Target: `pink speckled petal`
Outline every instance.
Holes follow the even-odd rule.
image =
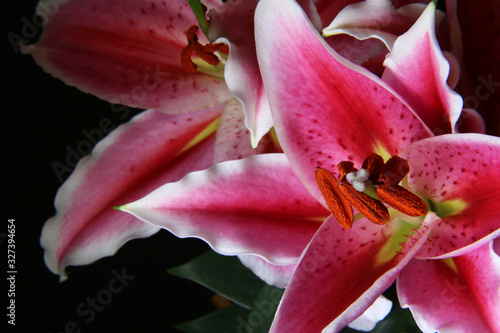
[[[337,53],[355,64],[361,65],[381,77],[384,69],[383,62],[388,52],[387,48],[380,40],[372,38],[364,40],[358,40],[346,34],[338,34],[340,35],[335,35],[325,38],[325,40]]]
[[[137,116],[130,122],[117,128],[96,146],[92,153],[81,160],[72,174],[59,190],[55,199],[56,215],[47,221],[42,231],[41,244],[45,251],[45,262],[51,271],[65,278],[64,266],[72,265],[85,265],[103,257],[114,254],[120,246],[130,239],[149,236],[159,230],[127,214],[114,210],[113,206],[135,200],[167,182],[176,181],[190,171],[203,169],[212,165],[214,136],[181,154],[184,147],[201,131],[219,116],[223,106],[213,109],[205,110],[187,115],[170,116],[156,111],[146,111]]]
[[[397,281],[398,297],[403,307],[409,307],[420,329],[426,332],[500,332],[500,258],[494,253],[491,242],[468,254],[446,260],[412,260],[401,273]]]
[[[418,18],[425,9],[425,5],[421,4],[412,4],[396,9],[390,0],[377,0],[375,1],[364,1],[345,7],[335,18],[328,27],[323,30],[323,33],[328,36],[338,34],[347,34],[361,40],[369,38],[377,38],[384,42],[388,49],[391,50],[397,37],[407,31]]]
[[[260,278],[265,282],[270,285],[274,285],[280,288],[285,288],[287,285],[296,267],[296,264],[284,265],[276,265],[272,264],[265,260],[260,257],[253,255],[241,255],[238,256],[240,260],[245,266],[251,270]]]
[[[230,53],[225,68],[225,79],[232,94],[240,100],[244,107],[245,117],[245,124],[250,133],[252,147],[255,148],[263,137],[273,125],[269,107],[257,61],[254,34],[254,13],[257,1],[252,0],[241,2],[227,2],[220,9],[209,12],[211,22],[209,39],[225,42],[230,45]],[[315,23],[317,29],[321,31],[321,21],[312,0],[299,0],[298,3],[303,7],[307,14]]]
[[[382,79],[393,87],[407,102],[436,135],[452,132],[463,108],[463,101],[460,95],[451,90],[447,83],[450,67],[449,63],[443,55],[437,42],[435,34],[435,6],[432,1],[422,15],[409,31],[398,38],[391,53],[384,62],[385,69]]]
[[[270,103],[276,130],[281,145],[295,170],[306,186],[318,200],[323,200],[315,181],[314,175],[315,167],[320,166],[335,172],[337,163],[344,160],[352,160],[357,166],[373,152],[383,150],[392,155],[397,154],[410,144],[430,135],[427,129],[406,105],[377,77],[365,69],[347,61],[330,48],[312,26],[301,9],[294,2],[286,0],[266,1],[259,1],[256,12],[256,33],[257,53],[265,87]],[[293,43],[282,36],[293,35]]]
[[[228,43],[230,47],[230,53],[225,68],[224,76],[231,93],[240,100],[243,105],[245,114],[245,124],[250,132],[252,146],[256,147],[260,140],[269,130],[272,126],[272,121],[266,94],[264,90],[256,56],[254,32],[254,12],[257,1],[246,1],[236,3],[228,2],[219,10],[210,12],[211,23],[209,39]]]
[[[264,135],[256,149],[252,149],[249,130],[244,126],[244,116],[242,104],[236,99],[232,99],[227,104],[221,116],[219,124],[217,129],[214,156],[214,164],[229,160],[233,160],[264,153],[279,152],[273,139],[269,134]]]
[[[350,230],[344,230],[332,216],[326,220],[316,234],[304,254],[283,296],[270,332],[274,333],[281,332],[297,333],[308,332],[320,332],[328,325],[328,332],[338,332],[362,314],[395,280],[399,273],[423,244],[431,230],[439,220],[434,214],[429,214],[418,230],[406,241],[402,240],[402,248],[385,260],[378,260],[378,254],[382,253],[385,245],[398,229],[399,224],[393,221],[383,227],[371,223],[365,219],[357,221]]]
[[[151,108],[170,113],[183,113],[211,107],[227,101],[231,96],[222,80],[199,73],[189,74],[182,67],[180,61],[181,50],[187,45],[186,32],[190,26],[196,24],[196,20],[187,2],[183,0],[138,2],[131,0],[70,0],[59,6],[56,14],[50,17],[38,44],[22,48],[33,56],[37,63],[49,73],[69,84],[111,102],[142,108]],[[38,12],[43,14],[43,6],[39,5]],[[200,35],[201,42],[208,42],[204,36]]]
[[[409,146],[400,156],[408,160],[410,166],[409,185],[413,190],[435,203],[456,199],[464,201],[467,206],[464,210],[456,214],[444,217],[439,227],[433,230],[428,241],[418,254],[418,258],[430,258],[448,256],[456,256],[470,251],[483,245],[500,234],[500,207],[498,203],[500,199],[500,182],[498,177],[500,166],[500,138],[478,134],[452,134],[426,139]]]
[[[321,223],[330,214],[306,190],[290,166],[284,154],[262,154],[240,160],[223,162],[203,171],[190,173],[179,182],[164,185],[138,201],[122,206],[121,210],[126,211],[153,225],[167,229],[179,237],[196,237],[205,240],[215,251],[227,255],[256,254],[275,264],[286,265],[295,263]]]

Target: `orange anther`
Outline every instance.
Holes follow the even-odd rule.
[[[188,43],[189,43],[193,41],[198,41],[197,35],[196,35],[198,28],[198,26],[194,25],[188,29],[186,36],[187,36]]]
[[[187,38],[188,44],[181,52],[181,64],[185,70],[191,73],[196,71],[196,66],[191,59],[192,54],[193,52],[203,60],[209,64],[214,66],[218,65],[220,61],[218,57],[213,53],[218,51],[224,54],[228,54],[229,50],[228,45],[221,43],[211,44],[211,43],[204,45],[204,46],[198,42],[198,38],[196,34],[198,30],[198,26],[192,25],[188,30],[186,34]]]
[[[353,222],[353,214],[352,209],[349,203],[341,194],[338,189],[338,185],[337,180],[331,172],[325,169],[317,167],[315,173],[316,181],[330,211],[344,229],[351,229]]]
[[[340,191],[351,205],[353,207],[366,217],[367,219],[376,224],[382,225],[386,224],[386,221],[390,220],[390,216],[387,207],[381,202],[369,196],[362,192],[357,191],[352,185],[348,183],[343,182],[339,184],[339,189]]]
[[[384,184],[376,188],[376,192],[381,201],[387,204],[397,210],[407,215],[412,216],[419,216],[424,215],[428,212],[428,207],[422,199],[399,185],[391,186]]]
[[[193,73],[197,71],[197,69],[193,62],[191,60],[191,55],[193,51],[189,44],[188,46],[184,47],[184,48],[181,53],[181,64],[186,71],[190,73]]]
[[[368,178],[375,188],[379,200],[375,199],[353,187],[346,178],[349,173],[358,171],[352,161],[342,161],[337,166],[339,173],[338,180],[330,171],[317,167],[315,173],[316,181],[329,209],[344,229],[350,229],[353,223],[352,208],[357,210],[373,223],[383,225],[390,219],[390,215],[384,203],[409,216],[420,216],[426,214],[428,210],[426,203],[419,197],[398,184],[409,173],[409,163],[398,156],[393,156],[384,164],[382,157],[376,154],[371,154],[364,162],[362,168],[368,172]]]

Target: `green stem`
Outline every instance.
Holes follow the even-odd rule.
[[[189,5],[190,5],[193,12],[194,13],[200,27],[204,33],[207,37],[208,39],[208,32],[209,28],[207,20],[205,14],[205,10],[203,6],[200,1],[201,0],[188,0]]]

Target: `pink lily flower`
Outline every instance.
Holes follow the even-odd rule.
[[[180,56],[188,43],[187,32],[197,22],[190,8],[185,1],[151,2],[146,6],[135,1],[106,2],[76,0],[60,5],[54,15],[48,18],[43,35],[37,44],[22,47],[23,51],[30,54],[49,73],[69,84],[111,102],[150,109],[118,129],[97,146],[93,153],[79,164],[70,178],[61,188],[55,200],[57,214],[47,222],[42,232],[41,243],[45,250],[45,260],[51,271],[65,278],[64,268],[68,265],[84,265],[116,252],[119,247],[130,239],[150,236],[158,230],[111,209],[114,206],[139,198],[162,184],[178,180],[191,171],[205,169],[214,163],[277,150],[271,138],[265,134],[271,126],[270,114],[257,65],[253,35],[253,14],[256,2],[222,4],[217,1],[205,1],[211,21],[210,37],[212,42],[218,39],[230,45],[231,51],[225,67],[221,64],[215,66],[205,63],[199,55],[192,54],[191,59],[199,70],[190,74],[182,66]],[[311,18],[318,14],[309,1],[302,1]],[[199,33],[196,38],[202,46],[210,41]],[[37,8],[41,15],[45,14],[42,8]],[[236,24],[240,29],[229,29]]]
[[[500,139],[478,134],[451,134],[435,137],[426,123],[445,124],[448,132],[454,129],[454,114],[461,111],[460,102],[446,84],[446,63],[435,47],[433,9],[429,7],[409,33],[400,37],[399,41],[412,50],[415,57],[423,57],[419,70],[433,74],[429,83],[414,91],[438,114],[430,114],[424,124],[418,113],[423,104],[409,102],[387,82],[342,58],[327,45],[298,5],[288,0],[262,0],[256,10],[256,37],[258,58],[278,137],[286,155],[270,154],[221,163],[206,170],[191,173],[178,182],[164,185],[140,200],[119,207],[154,226],[165,228],[183,237],[191,236],[205,239],[217,252],[236,255],[256,255],[266,260],[270,267],[265,278],[279,280],[294,270],[272,328],[272,332],[336,332],[363,314],[397,278],[401,303],[410,307],[421,328],[442,329],[455,325],[466,330],[496,331],[500,326],[496,312],[500,304],[497,294],[500,278],[498,255],[492,251],[492,242],[500,233],[498,218],[500,210],[494,203],[499,196],[495,173],[499,166]],[[365,158],[375,152],[387,158],[396,154],[409,162],[409,173],[404,186],[425,199],[431,211],[423,217],[410,217],[390,209],[391,220],[383,226],[373,224],[365,218],[359,218],[349,230],[342,229],[333,215],[324,220],[327,205],[315,181],[315,169],[319,166],[334,171],[340,161],[351,161],[359,168]],[[428,313],[433,294],[448,295],[449,281],[456,282],[453,297],[441,298],[439,311],[453,312],[453,317]],[[395,44],[391,57],[393,73],[410,76],[415,69],[401,64],[401,49]],[[424,96],[435,96],[438,90],[437,99],[426,100]],[[293,43],[282,36],[294,35]],[[473,258],[478,258],[480,265],[475,265]]]
[[[396,8],[391,0],[368,0],[354,3],[345,7],[335,16],[326,21],[322,33],[329,45],[341,55],[355,63],[363,66],[380,75],[384,68],[382,64],[387,53],[392,50],[395,39],[409,29],[425,9],[426,5],[421,3],[409,4]],[[440,15],[436,17],[438,27],[443,15]]]
[[[189,40],[188,31],[197,21],[187,3],[183,0],[166,2],[152,1],[146,6],[136,1],[89,1],[75,0],[59,6],[53,16],[48,17],[43,35],[36,45],[22,46],[23,51],[30,54],[44,70],[67,83],[110,102],[148,110],[117,130],[99,144],[91,155],[83,159],[66,183],[60,189],[55,201],[57,214],[47,222],[42,232],[41,243],[45,250],[45,261],[50,270],[65,279],[64,267],[71,265],[84,265],[116,252],[119,247],[130,239],[148,237],[158,230],[116,211],[111,207],[142,197],[164,183],[176,181],[191,171],[205,169],[214,163],[279,150],[267,133],[272,124],[266,95],[263,91],[255,53],[253,34],[253,14],[257,2],[234,2],[205,1],[211,22],[210,41],[200,32]],[[202,46],[218,40],[230,45],[231,51],[224,67],[222,58],[217,66],[206,63],[203,57],[190,50],[191,57],[180,58],[188,43],[196,39]],[[317,14],[310,1],[302,1],[312,17]],[[198,71],[190,73],[181,65],[197,66]],[[38,13],[46,17],[41,6]],[[236,24],[240,29],[229,29]]]
[[[423,101],[414,98],[419,95],[415,90],[419,86],[414,82],[420,82],[427,78],[430,73],[422,72],[414,73],[413,81],[399,79],[400,74],[391,72],[391,59],[384,62],[388,52],[393,50],[395,39],[410,28],[427,6],[421,3],[412,3],[396,8],[390,0],[368,0],[346,6],[323,31],[326,41],[340,54],[348,59],[369,69],[378,75],[384,75],[384,80],[389,83],[400,94],[405,97],[412,107],[436,134],[450,133],[449,125],[445,124],[446,119],[428,119],[429,115],[436,114],[435,109],[417,106]],[[455,1],[449,1],[448,20],[444,20],[445,16],[441,11],[436,12],[435,23],[440,43],[445,45],[441,49],[443,60],[449,64],[443,67],[444,72],[434,74],[445,89],[454,89],[459,82],[460,72],[464,70],[463,65],[462,42],[460,30],[456,16],[456,5]],[[466,98],[463,111],[456,107],[448,110],[453,113],[447,116],[454,126],[450,132],[462,131],[484,133],[485,127],[483,119],[476,110],[479,105],[476,98],[470,96],[470,90],[464,90],[461,86],[466,84],[468,76],[463,74],[459,90]],[[397,54],[401,57],[407,59],[412,50],[398,50]],[[452,96],[448,103],[454,99],[455,106],[461,103],[459,96]],[[346,34],[357,39],[353,44],[352,38],[346,41]],[[415,64],[407,63],[406,67],[413,68]],[[440,76],[448,75],[445,83]],[[428,100],[440,98],[436,95]],[[399,72],[405,69],[400,65]],[[471,103],[472,98],[475,103]]]
[[[450,119],[455,123],[454,133],[460,128],[460,131],[484,133],[486,128],[482,117],[487,117],[488,133],[496,133],[494,128],[498,127],[495,112],[484,111],[486,103],[492,106],[488,109],[496,109],[494,96],[498,93],[498,84],[495,80],[498,76],[494,67],[480,71],[468,62],[472,69],[468,70],[464,64],[464,57],[471,58],[477,54],[474,47],[465,48],[468,54],[464,56],[463,42],[468,43],[468,38],[480,42],[487,51],[479,53],[485,58],[472,64],[495,62],[487,45],[495,46],[494,26],[488,26],[487,33],[482,29],[469,31],[473,24],[468,24],[461,27],[457,15],[457,1],[451,0],[447,2],[447,16],[440,11],[436,11],[436,28],[443,55],[449,64],[449,74],[446,82],[451,89],[456,88],[465,98],[460,120],[456,119],[460,113],[456,112]],[[386,82],[392,74],[385,69],[391,66],[383,63],[388,52],[392,50],[397,37],[408,30],[427,6],[421,3],[404,4],[398,1],[399,7],[397,9],[390,0],[368,0],[345,6],[323,31],[326,40],[339,54],[381,76],[384,72]],[[460,13],[467,17],[471,10],[476,20],[481,16],[487,23],[485,9],[496,6],[496,3],[479,6],[460,6]],[[409,81],[391,85],[402,95],[409,90],[417,86]],[[438,130],[437,135],[449,132],[446,125],[442,124],[436,129],[435,124],[427,123],[434,130]],[[415,77],[413,81],[420,81],[429,73],[420,73],[421,77]],[[471,81],[469,73],[472,70],[477,77],[475,82]],[[423,113],[432,114],[432,109],[426,109]],[[462,40],[462,29],[466,33]],[[419,95],[406,93],[410,97]],[[419,116],[426,116],[419,112]]]
[[[333,170],[338,162],[349,160],[360,168],[363,160],[374,152],[390,157],[397,154],[409,162],[408,187],[426,199],[432,211],[423,218],[417,219],[392,214],[391,221],[383,227],[367,223],[366,218],[356,222],[351,230],[343,230],[333,216],[326,220],[307,248],[288,286],[273,325],[272,332],[303,332],[338,331],[359,315],[402,273],[398,286],[402,304],[410,306],[420,326],[430,330],[445,330],[452,325],[470,331],[477,328],[496,332],[500,327],[498,312],[499,262],[491,247],[491,241],[500,234],[498,218],[500,211],[493,203],[500,193],[490,181],[499,166],[500,139],[471,133],[433,137],[419,119],[435,129],[446,124],[445,131],[451,131],[461,109],[459,98],[446,85],[446,68],[435,44],[433,9],[430,5],[409,32],[397,39],[392,52],[385,63],[392,77],[399,76],[399,80],[380,80],[364,69],[348,63],[326,45],[293,1],[263,1],[259,4],[256,14],[256,37],[259,62],[280,142],[293,168],[313,195],[323,201],[314,179],[314,170],[317,166]],[[465,291],[440,309],[454,315],[430,314],[426,303],[432,296],[418,275],[403,274],[407,268],[431,266],[433,261],[445,266],[426,272],[427,280],[440,280],[440,274],[450,273],[440,269],[447,265],[452,268],[454,276],[467,282]],[[485,283],[479,283],[479,270],[473,271],[474,265],[467,266],[473,256],[480,257],[489,273],[484,279]],[[286,43],[279,37],[286,33],[295,35],[294,43]],[[470,295],[477,302],[464,308],[461,303]],[[427,80],[416,81],[430,67],[434,68]],[[463,315],[465,308],[474,308],[473,312]],[[291,70],[287,63],[301,64]],[[419,280],[422,288],[411,289]],[[438,289],[444,285],[436,283],[432,288]],[[423,289],[429,296],[420,298]],[[401,83],[403,88],[394,86],[395,82]],[[443,261],[434,261],[438,258],[449,258]],[[472,180],[479,186],[470,186]]]
[[[244,122],[268,109],[266,96],[238,96],[243,103],[236,99],[224,81],[224,77],[231,77],[232,89],[239,90],[241,85],[262,85],[254,52],[254,67],[247,66],[244,73],[237,65],[224,70],[223,59],[211,54],[220,63],[215,66],[205,62],[206,55],[193,52],[191,57],[181,56],[187,45],[197,39],[199,45],[213,45],[200,31],[194,36],[187,36],[189,28],[198,23],[187,1],[151,1],[146,4],[135,1],[116,1],[74,0],[59,6],[57,12],[49,18],[39,42],[34,45],[23,46],[23,51],[32,55],[37,63],[49,73],[69,84],[111,102],[147,109],[128,123],[119,127],[97,145],[91,154],[80,161],[73,173],[59,190],[55,200],[57,214],[48,220],[42,231],[41,241],[48,269],[66,279],[64,268],[69,265],[84,265],[114,253],[129,239],[147,237],[160,230],[116,210],[112,207],[140,198],[161,185],[178,180],[191,171],[206,169],[214,163],[279,150],[270,136],[266,134],[270,127],[264,120],[245,129]],[[224,17],[218,10],[245,15],[254,13],[255,5],[234,6],[213,1],[206,1],[211,16]],[[252,25],[242,30],[234,50],[252,49],[254,42]],[[186,64],[196,66],[194,72],[189,72],[182,66]],[[251,147],[250,141],[260,142],[259,148]],[[238,61],[228,59],[227,66]],[[231,44],[232,36],[228,36],[226,42]]]

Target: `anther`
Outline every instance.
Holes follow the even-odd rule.
[[[393,156],[385,163],[380,155],[372,154],[364,161],[362,169],[358,170],[354,167],[354,163],[350,161],[342,161],[337,166],[339,174],[338,180],[330,171],[318,167],[315,174],[317,183],[330,211],[344,229],[351,229],[353,222],[352,207],[357,210],[373,223],[383,225],[390,219],[390,215],[384,203],[409,216],[420,216],[427,213],[428,207],[422,199],[398,184],[402,181],[409,171],[409,163],[398,156]],[[371,197],[362,192],[366,189],[366,181],[370,181],[374,187],[379,200]]]
[[[384,165],[382,157],[376,154],[372,154],[364,161],[363,166],[373,171],[371,172],[369,178],[375,187],[376,193],[380,200],[395,209],[409,216],[420,216],[426,214],[429,209],[423,200],[403,187],[398,185],[409,172],[409,165],[406,160],[398,156],[392,156]],[[378,175],[373,173],[378,172]]]
[[[186,33],[188,44],[181,52],[181,64],[186,71],[191,73],[196,72],[197,69],[191,58],[193,52],[203,60],[209,64],[214,66],[218,65],[220,61],[218,57],[213,52],[220,52],[227,55],[229,53],[229,49],[228,45],[221,43],[210,44],[203,45],[198,42],[198,38],[196,34],[198,29],[198,26],[191,26]]]
[[[332,214],[344,229],[351,229],[353,222],[353,214],[352,209],[349,203],[339,191],[338,186],[338,182],[334,175],[328,170],[318,167],[315,172],[316,181],[321,192],[326,202],[328,208]]]
[[[405,189],[405,188],[398,185],[394,186],[389,186],[384,184],[376,188],[377,195],[381,201],[387,204],[397,210],[409,216],[413,216],[413,217],[425,215],[428,211],[428,207],[423,200],[414,194]]]
[[[353,166],[352,162],[347,161],[339,163],[338,167],[340,172],[339,181],[330,171],[317,167],[315,173],[316,181],[331,213],[344,229],[351,229],[353,222],[352,206],[373,223],[383,225],[391,218],[387,209],[383,203],[363,193],[358,191],[350,184],[344,181],[345,177],[344,175],[346,171],[352,172]]]
[[[358,192],[352,185],[348,184],[340,183],[339,186],[339,190],[351,205],[353,207],[357,210],[373,223],[381,225],[385,225],[386,221],[390,220],[390,215],[386,206],[382,202],[375,199],[369,196],[362,192]]]
[[[383,168],[384,184],[391,186],[395,186],[408,174],[409,170],[409,165],[407,161],[402,158],[398,156],[392,156],[385,164]]]

